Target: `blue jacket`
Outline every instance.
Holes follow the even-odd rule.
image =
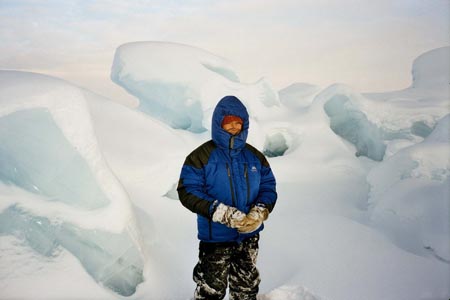
[[[272,211],[277,198],[275,179],[268,162],[264,155],[246,142],[249,126],[249,116],[245,107],[239,99],[233,96],[227,96],[220,100],[214,111],[212,119],[212,140],[201,145],[187,156],[182,169],[177,190],[182,204],[193,212],[198,214],[198,237],[201,241],[210,242],[239,242],[246,238],[254,235],[263,229],[263,225],[254,233],[246,234],[240,234],[237,230],[212,221],[212,202],[216,200],[227,205],[235,207],[247,214],[254,205],[263,205]],[[244,121],[242,130],[238,135],[233,136],[221,127],[222,120],[225,115],[233,115],[238,116]]]

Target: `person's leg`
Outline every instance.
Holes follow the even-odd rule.
[[[226,294],[230,264],[231,255],[233,251],[234,245],[215,243],[208,243],[200,242],[199,253],[199,260],[194,269],[193,278],[197,285],[195,292],[195,299],[219,300],[224,298]]]
[[[231,261],[229,280],[230,294],[230,300],[255,300],[259,289],[260,278],[259,273],[256,267],[256,263],[259,246],[258,248],[259,235],[255,236],[245,240],[238,246],[237,246]]]

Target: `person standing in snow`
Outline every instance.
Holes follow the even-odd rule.
[[[197,214],[197,221],[199,245],[199,260],[193,271],[193,277],[196,284],[195,299],[224,299],[228,284],[230,300],[255,300],[259,289],[260,277],[256,265],[258,250],[259,233],[264,227],[263,223],[273,209],[277,199],[276,182],[268,162],[264,155],[246,142],[249,126],[249,116],[243,103],[236,96],[226,96],[219,101],[213,113],[212,122],[212,140],[201,145],[187,156],[182,168],[177,190],[181,203],[188,209]]]

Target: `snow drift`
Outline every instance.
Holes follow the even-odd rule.
[[[134,293],[137,285],[143,281],[143,268],[144,262],[140,235],[135,223],[132,208],[126,193],[111,171],[103,157],[97,143],[85,98],[81,90],[60,80],[37,74],[9,71],[1,71],[0,76],[0,140],[0,197],[1,201],[0,228],[1,235],[11,235],[21,240],[38,253],[49,258],[57,256],[63,249],[68,251],[77,257],[87,272],[99,283],[122,295],[130,295]]]
[[[190,299],[194,289],[191,274],[197,255],[195,216],[180,205],[174,191],[184,157],[197,146],[208,139],[212,109],[222,96],[233,94],[241,98],[251,113],[249,142],[267,153],[278,183],[279,201],[262,234],[259,262],[262,279],[260,300],[301,299],[373,300],[384,299],[449,299],[450,293],[449,230],[449,74],[436,64],[448,64],[449,47],[431,51],[420,56],[413,64],[413,84],[405,90],[364,95],[345,85],[337,84],[322,89],[310,84],[294,84],[276,94],[264,80],[251,84],[239,84],[238,75],[227,61],[203,50],[173,43],[142,42],[126,44],[117,49],[111,75],[112,79],[141,100],[138,110],[132,110],[57,79],[35,74],[4,71],[0,73],[0,210],[0,298],[64,299],[68,292],[80,299],[122,299],[125,294],[131,299]],[[64,278],[69,269],[80,283]],[[49,287],[48,281],[57,281],[61,289]],[[30,262],[26,267],[20,264],[24,259]],[[33,294],[23,287],[32,286]],[[37,277],[35,270],[45,270]]]

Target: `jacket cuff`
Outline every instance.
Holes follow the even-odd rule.
[[[219,205],[221,203],[217,200],[215,200],[210,204],[209,209],[209,216],[211,220],[212,218],[212,217],[215,211]]]
[[[267,208],[267,205],[265,203],[259,202],[255,204],[256,207]]]

